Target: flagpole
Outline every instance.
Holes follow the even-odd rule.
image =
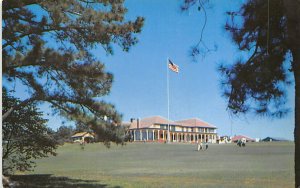
[[[170,140],[170,131],[169,133],[170,127],[169,122],[170,116],[169,118],[170,113],[169,110],[170,112],[169,102],[170,104],[169,95],[169,66],[168,68],[169,61],[168,63],[169,59],[168,57],[167,59],[167,106],[168,114],[167,112],[168,118],[167,116],[168,122],[168,126],[167,137],[167,141],[169,144]]]

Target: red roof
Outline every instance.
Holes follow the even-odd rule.
[[[140,118],[139,124],[139,128],[146,128],[152,126],[150,125],[159,124],[168,124],[168,123],[173,125],[177,123],[174,122],[169,120],[169,122],[167,119],[160,116],[151,116],[153,117],[148,117],[141,119]],[[137,120],[134,120],[131,124],[130,128],[137,128]]]
[[[204,122],[204,121],[197,118],[193,118],[189,119],[177,121],[175,122],[181,124],[182,126],[189,127],[199,127],[216,128],[216,127],[206,122]]]
[[[208,123],[196,118],[188,119],[187,120],[175,121],[167,120],[166,118],[159,116],[151,116],[153,117],[148,117],[144,118],[139,121],[139,128],[147,128],[155,124],[162,124],[166,125],[166,124],[183,126],[188,127],[199,127],[216,128],[215,126],[211,125]],[[134,120],[131,124],[130,128],[132,129],[137,128],[137,120]]]
[[[242,140],[240,139],[244,138],[248,141],[256,141],[254,139],[247,136],[241,135],[237,135],[232,138],[233,143],[235,141]]]

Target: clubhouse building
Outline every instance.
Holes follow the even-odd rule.
[[[212,125],[197,118],[193,118],[184,120],[176,121],[172,121],[160,116],[152,116],[154,117],[149,117],[141,119],[133,119],[128,123],[129,129],[131,136],[132,141],[161,142],[166,142],[168,139],[168,124],[170,128],[169,132],[170,136],[170,142],[181,142],[190,143],[201,142],[216,143],[217,137],[216,127]]]

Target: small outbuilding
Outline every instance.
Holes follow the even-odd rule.
[[[255,142],[255,139],[249,137],[244,135],[237,135],[232,138],[232,142],[236,142],[235,143],[239,141],[248,142]]]
[[[93,142],[95,137],[94,138],[94,134],[87,132],[80,132],[75,134],[71,137],[73,141],[74,142],[85,143],[89,143]]]

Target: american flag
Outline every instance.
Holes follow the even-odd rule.
[[[170,69],[175,72],[178,73],[179,73],[179,66],[171,62],[171,60],[167,60],[169,61],[168,65],[169,69]]]

